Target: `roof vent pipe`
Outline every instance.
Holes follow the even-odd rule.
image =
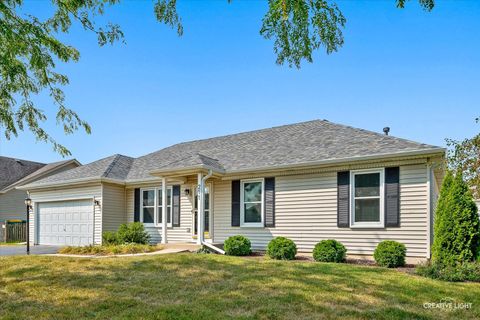
[[[384,126],[383,131],[385,134],[386,135],[388,136],[390,131],[390,127],[385,127]]]

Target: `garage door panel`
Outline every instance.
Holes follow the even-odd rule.
[[[62,245],[70,245],[75,246],[93,244],[93,211],[92,200],[76,200],[74,201],[66,201],[46,203],[39,203],[38,208],[38,215],[39,231],[38,240],[39,244]]]

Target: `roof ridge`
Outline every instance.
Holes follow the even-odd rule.
[[[216,158],[214,158],[210,156],[203,154],[199,152],[197,152],[197,155],[201,157],[205,157],[218,162],[220,161]]]
[[[134,159],[130,157],[120,154],[114,154],[114,155],[110,157],[114,157],[114,158],[109,165],[102,175],[102,177],[108,177],[109,174],[113,169],[121,158],[123,158]],[[128,170],[127,175],[129,171],[130,171],[132,163],[131,165],[130,163]]]
[[[290,124],[286,124],[265,128],[239,132],[235,133],[211,137],[202,139],[198,139],[181,142],[170,145],[153,152],[143,155],[137,158],[142,158],[156,153],[163,150],[177,146],[192,143],[203,142],[213,140],[230,137],[236,136],[244,134],[250,134],[276,129],[295,126],[300,125],[317,122],[332,123],[325,119],[315,119],[313,120],[309,120]]]
[[[350,129],[352,129],[358,131],[364,132],[376,135],[383,138],[399,140],[411,143],[427,146],[436,147],[440,147],[438,146],[432,145],[424,143],[399,137],[392,135],[378,132],[371,130],[356,127],[339,123],[332,122],[328,121],[325,121],[325,123]]]
[[[30,164],[41,165],[46,165],[47,163],[40,162],[34,161],[23,159],[13,157],[1,156],[0,157],[1,158],[11,160],[19,162],[25,162]]]

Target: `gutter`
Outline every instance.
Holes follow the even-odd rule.
[[[365,156],[350,157],[326,160],[315,161],[289,165],[267,166],[235,170],[219,170],[210,166],[200,165],[180,168],[176,171],[171,169],[160,169],[149,172],[151,175],[169,172],[180,172],[190,170],[194,170],[203,169],[216,172],[222,175],[228,174],[228,175],[252,173],[259,171],[267,172],[272,171],[290,169],[298,169],[311,167],[349,162],[366,161],[375,159],[382,160],[399,157],[418,156],[441,155],[445,156],[446,149],[439,147],[425,150],[420,150],[408,152],[400,152],[385,154],[376,154]],[[32,185],[25,185],[15,188],[21,190],[30,190],[51,188],[67,186],[75,186],[80,184],[93,183],[97,182],[99,183],[104,182],[121,185],[125,185],[136,182],[152,182],[159,179],[152,176],[152,178],[140,179],[122,180],[107,178],[83,178],[70,180],[63,182],[40,185],[30,184]]]
[[[21,190],[33,190],[40,189],[53,188],[67,186],[77,186],[83,184],[96,183],[100,183],[104,182],[109,183],[121,185],[126,185],[126,181],[122,180],[107,178],[82,178],[78,179],[75,179],[57,183],[34,185],[36,184],[25,185],[15,188]]]

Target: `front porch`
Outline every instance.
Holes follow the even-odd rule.
[[[202,168],[190,169],[181,168],[167,171],[158,170],[150,173],[159,179],[155,185],[144,185],[134,189],[135,212],[133,221],[143,222],[146,229],[151,236],[151,241],[165,245],[185,245],[193,249],[195,244],[197,250],[201,245],[211,246],[214,242],[213,188],[215,180],[219,179],[222,173],[207,167],[202,166]],[[219,252],[223,254],[222,250],[211,248]]]

